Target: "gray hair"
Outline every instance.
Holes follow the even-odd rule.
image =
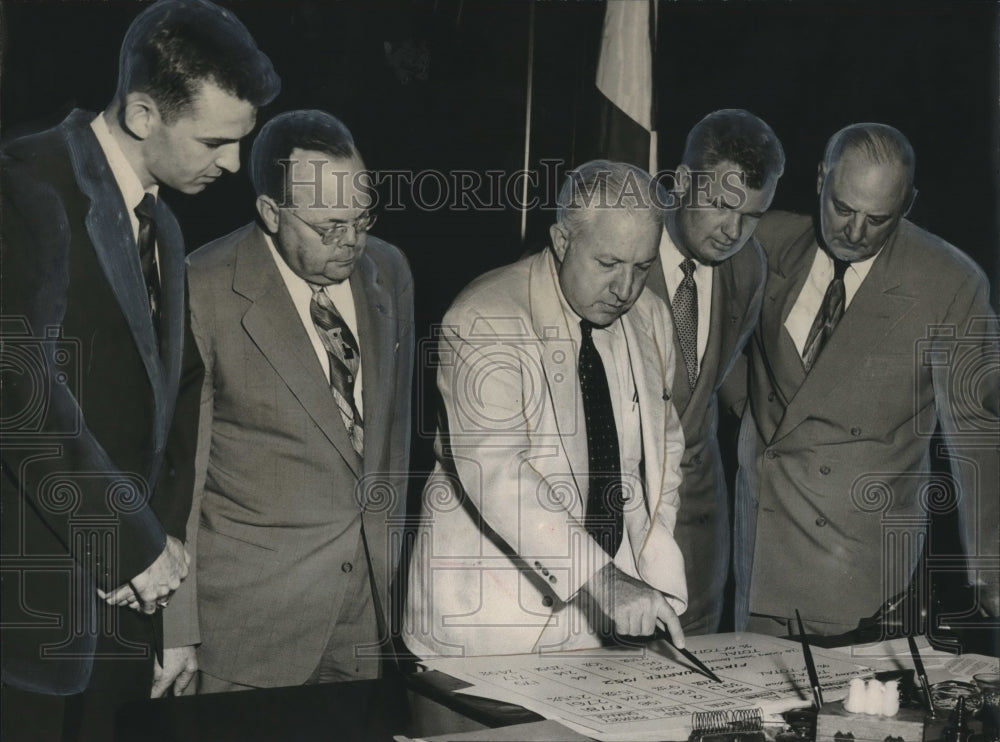
[[[569,172],[557,198],[557,223],[564,224],[572,231],[582,222],[593,209],[625,209],[631,213],[642,212],[648,214],[650,220],[662,223],[668,200],[667,190],[646,171],[632,164],[602,160],[591,160]]]
[[[850,149],[860,151],[871,163],[898,163],[906,169],[910,190],[913,186],[915,170],[915,153],[908,139],[897,129],[884,123],[856,123],[845,127],[833,135],[827,143],[823,162],[825,171],[829,172],[846,150]]]

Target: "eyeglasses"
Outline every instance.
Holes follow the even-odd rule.
[[[377,215],[371,212],[367,212],[353,221],[337,221],[329,227],[322,228],[298,215],[294,210],[286,209],[287,212],[291,214],[321,237],[322,244],[327,245],[339,244],[346,236],[352,226],[358,235],[369,231],[376,221]]]

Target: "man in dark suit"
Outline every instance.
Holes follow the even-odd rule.
[[[740,355],[759,314],[766,271],[765,254],[752,235],[763,213],[768,209],[784,167],[784,152],[778,139],[767,123],[743,109],[728,109],[710,113],[691,129],[676,176],[675,201],[667,212],[657,263],[651,269],[648,287],[671,307],[676,365],[672,395],[684,432],[683,478],[675,536],[684,556],[690,604],[681,621],[687,634],[713,633],[720,628],[729,563],[731,538],[728,493],[717,434],[720,396],[724,410],[745,400],[745,368]]]
[[[850,630],[909,584],[920,554],[927,522],[935,511],[956,508],[982,606],[997,615],[998,477],[1000,414],[998,407],[1000,333],[983,273],[965,254],[904,218],[914,197],[914,150],[898,129],[870,122],[846,127],[831,138],[818,174],[819,218],[780,212],[767,214],[757,233],[767,253],[769,269],[762,312],[750,346],[750,404],[741,435],[736,527],[737,627],[784,635],[797,608],[811,632],[833,634]],[[951,474],[932,483],[930,441],[937,425],[945,438]]]
[[[148,696],[160,616],[155,614],[186,575],[188,558],[182,545],[189,503],[200,369],[196,353],[185,354],[185,298],[182,235],[168,207],[156,196],[160,185],[195,194],[222,173],[239,169],[238,143],[254,126],[256,107],[273,98],[279,84],[269,62],[236,17],[209,2],[163,0],[136,17],[122,44],[117,94],[101,115],[74,110],[58,127],[11,142],[3,151],[2,315],[3,319],[3,631],[3,739],[110,739],[115,706],[130,698]],[[178,389],[192,387],[188,403]]]
[[[199,438],[198,476],[188,534],[196,577],[181,588],[167,616],[167,653],[193,658],[196,643],[202,693],[377,677],[381,646],[388,640],[387,589],[397,562],[399,541],[389,538],[394,516],[404,514],[409,447],[411,374],[413,361],[412,276],[400,250],[368,234],[373,221],[371,184],[349,130],[333,116],[320,111],[294,111],[277,116],[261,130],[251,153],[251,174],[257,195],[258,221],[201,248],[189,258],[192,328],[206,368]]]

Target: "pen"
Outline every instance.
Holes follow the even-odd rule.
[[[930,715],[933,719],[935,713],[930,691],[929,681],[927,676],[914,637],[908,634],[907,638],[911,655],[913,660],[915,670],[918,676],[925,698]]]
[[[658,628],[652,637],[655,639],[663,639],[668,643],[679,653],[690,662],[704,675],[714,681],[720,683],[724,681],[716,675],[690,651],[684,648],[677,647],[672,640],[668,632]]]
[[[808,642],[806,639],[804,629],[798,609],[795,610],[800,638],[805,659],[806,667],[817,711],[821,710],[823,706],[822,694],[819,679]]]

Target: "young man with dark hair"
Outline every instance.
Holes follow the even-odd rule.
[[[3,149],[2,297],[4,446],[2,454],[3,620],[3,739],[111,739],[115,708],[126,700],[148,696],[154,656],[162,647],[159,610],[188,573],[184,530],[190,502],[201,365],[186,335],[183,239],[178,224],[157,193],[160,185],[195,194],[223,173],[239,169],[239,141],[253,129],[257,107],[274,99],[281,83],[241,23],[230,12],[203,0],[160,0],[134,19],[121,48],[120,81],[114,98],[100,115],[76,110],[54,128],[13,141]]]

